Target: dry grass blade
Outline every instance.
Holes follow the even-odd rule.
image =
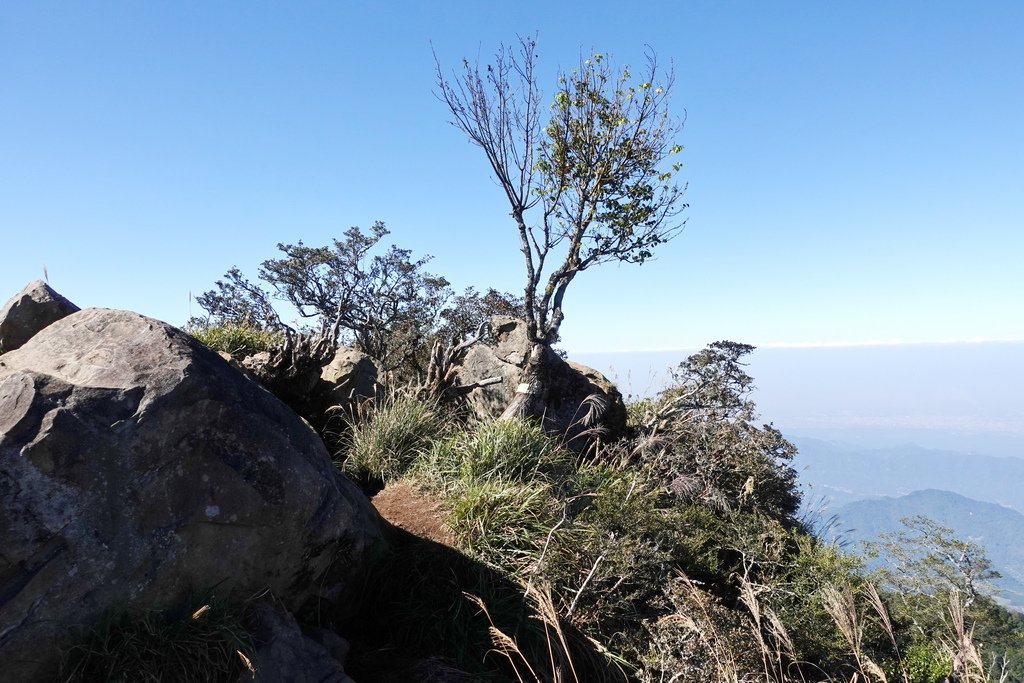
[[[948,613],[950,617],[951,629],[950,635],[943,640],[943,645],[953,662],[953,669],[952,673],[955,679],[961,683],[986,683],[989,679],[981,652],[978,646],[974,641],[974,627],[967,627],[965,605],[958,591],[950,591],[949,598]]]
[[[757,642],[762,660],[766,680],[772,680],[776,678],[783,681],[785,677],[782,668],[782,654],[776,642],[774,646],[767,641],[764,635],[764,617],[754,584],[749,579],[745,572],[739,579],[740,583],[740,601],[747,607],[752,619],[750,630]]]
[[[235,650],[238,656],[242,662],[245,667],[250,673],[255,674],[256,670],[253,665],[249,657],[239,650]]]
[[[873,583],[867,583],[863,591],[868,599],[868,603],[881,621],[886,632],[894,646],[896,645],[895,634],[895,630],[892,623],[887,609],[876,587]]]
[[[776,613],[770,609],[766,609],[764,613],[771,633],[775,641],[784,648],[786,656],[792,661],[797,660],[795,646],[786,628]]]
[[[545,585],[542,590],[534,592],[531,596],[539,610],[539,617],[543,622],[546,634],[553,630],[557,636],[560,647],[556,650],[549,645],[549,653],[555,681],[565,680],[565,668],[568,667],[569,672],[572,676],[572,680],[579,683],[579,679],[576,672],[564,630],[561,625],[560,618],[551,594],[550,586]]]
[[[905,683],[909,683],[910,675],[906,668],[905,662],[896,639],[896,632],[887,609],[882,598],[875,585],[869,582],[865,586],[864,591],[869,605],[881,621],[883,628],[891,643],[895,652],[900,675]]]
[[[674,627],[681,627],[681,631],[694,635],[713,665],[717,680],[726,683],[737,683],[742,680],[739,664],[732,646],[731,638],[720,632],[716,620],[713,616],[709,597],[685,575],[680,573],[675,577],[674,586],[679,589],[684,599],[683,603],[677,605],[674,613],[661,618],[656,625],[671,632],[675,631]],[[654,642],[656,646],[659,639],[655,638]]]
[[[863,617],[858,611],[853,593],[849,586],[840,587],[829,585],[822,589],[821,594],[823,607],[832,619],[849,646],[861,675],[865,681],[877,680],[883,683],[887,683],[888,679],[883,670],[863,651],[863,638],[865,623]]]
[[[478,607],[486,617],[490,626],[488,630],[497,651],[507,658],[515,673],[517,680],[522,681],[526,680],[521,673],[517,661],[521,662],[529,672],[533,680],[540,683],[541,681],[527,659],[518,647],[515,640],[497,628],[486,605],[482,599],[477,596],[464,592],[463,596]]]

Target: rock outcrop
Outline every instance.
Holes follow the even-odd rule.
[[[92,625],[111,606],[156,610],[171,605],[185,590],[218,586],[218,591],[271,589],[284,607],[295,612],[327,600],[341,610],[358,592],[369,561],[382,547],[378,516],[356,486],[337,472],[317,434],[273,395],[229,366],[222,358],[172,326],[134,313],[88,308],[49,325],[21,348],[0,356],[0,501],[5,519],[0,529],[0,656],[6,681],[50,680],[56,650],[70,630]]]
[[[344,661],[349,647],[347,642],[332,632],[316,628],[310,633],[304,633],[290,613],[276,605],[262,601],[252,608],[252,629],[256,647],[255,657],[252,662],[256,671],[255,675],[243,675],[242,680],[254,683],[355,683],[344,671]]]
[[[346,405],[356,401],[377,397],[381,394],[380,377],[382,373],[376,361],[363,352],[347,347],[340,347],[330,362],[322,369],[319,382],[314,389],[314,399],[326,408],[339,405]]]
[[[331,423],[340,418],[339,408],[346,412],[363,400],[384,395],[379,382],[380,369],[376,361],[366,354],[348,347],[339,347],[324,359],[314,355],[306,356],[299,354],[295,363],[280,367],[271,352],[262,352],[246,357],[239,366],[247,375],[255,379],[306,420],[329,442],[331,431],[338,431]]]
[[[6,303],[0,313],[0,352],[12,351],[19,348],[38,332],[59,319],[79,310],[77,306],[58,293],[41,279],[30,283]]]
[[[558,357],[553,354],[545,426],[549,431],[565,435],[566,443],[577,451],[585,449],[591,436],[600,435],[602,439],[615,439],[625,432],[627,414],[622,396],[613,383],[596,370]],[[496,375],[502,382],[474,389],[467,397],[475,412],[482,417],[498,417],[513,399],[530,352],[530,344],[523,321],[507,316],[495,316],[491,318],[492,343],[479,343],[470,348],[457,370],[459,381],[467,385]]]

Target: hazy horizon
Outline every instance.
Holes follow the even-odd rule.
[[[829,438],[876,448],[910,442],[926,447],[996,455],[1024,455],[1024,408],[1018,400],[1019,387],[1011,378],[1024,377],[1024,342],[972,342],[968,343],[837,346],[795,348],[757,348],[748,358],[747,372],[754,378],[754,397],[763,420],[774,424],[786,433]],[[681,362],[692,350],[626,353],[570,353],[571,358],[603,372],[618,385],[624,395],[647,396],[657,392],[668,377],[668,368]]]

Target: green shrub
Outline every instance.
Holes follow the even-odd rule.
[[[240,359],[263,351],[267,351],[282,341],[281,335],[275,332],[254,326],[231,323],[223,323],[211,325],[191,325],[186,329],[190,335],[213,350],[226,353]]]
[[[759,644],[737,610],[728,608],[684,575],[676,574],[665,578],[664,594],[665,606],[664,615],[643,624],[650,640],[646,650],[639,653],[641,665],[636,676],[643,683],[663,683],[670,680],[679,683],[691,683],[765,681],[764,675],[748,676],[743,674],[763,670]],[[817,682],[820,678],[803,679]]]
[[[629,427],[634,429],[641,428],[648,416],[652,414],[655,408],[654,400],[650,398],[634,398],[631,396],[626,398],[625,404],[627,413],[627,423]]]
[[[691,356],[674,371],[669,384],[654,401],[637,404],[633,409],[633,418],[639,421],[638,432],[646,437],[650,447],[638,447],[635,459],[650,465],[677,494],[719,509],[759,512],[795,527],[801,498],[796,472],[790,464],[797,449],[770,425],[756,426],[757,412],[751,396],[753,379],[743,371],[742,357],[754,348],[731,342],[716,342],[701,352]]]
[[[667,581],[680,568],[680,558],[688,553],[683,546],[686,532],[672,503],[644,471],[622,471],[602,465],[587,465],[574,476],[565,504],[568,520],[553,537],[542,571],[552,583],[566,610],[572,613],[573,621],[590,636],[636,663],[647,647],[649,637],[643,626],[644,620],[656,617],[659,612],[658,600]]]
[[[903,666],[909,679],[909,683],[938,683],[946,679],[952,669],[952,663],[948,655],[940,651],[933,645],[929,643],[918,642],[911,645],[907,648],[903,658]]]
[[[401,478],[420,455],[429,449],[431,443],[444,435],[448,428],[448,419],[435,402],[422,400],[412,396],[400,395],[384,401],[370,409],[353,423],[347,442],[347,456],[343,464],[344,470],[361,482],[376,480],[386,483]]]

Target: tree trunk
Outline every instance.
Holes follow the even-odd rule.
[[[550,387],[550,374],[554,353],[548,345],[541,343],[533,343],[531,350],[514,397],[499,419],[504,420],[520,418],[543,418],[547,410]]]

